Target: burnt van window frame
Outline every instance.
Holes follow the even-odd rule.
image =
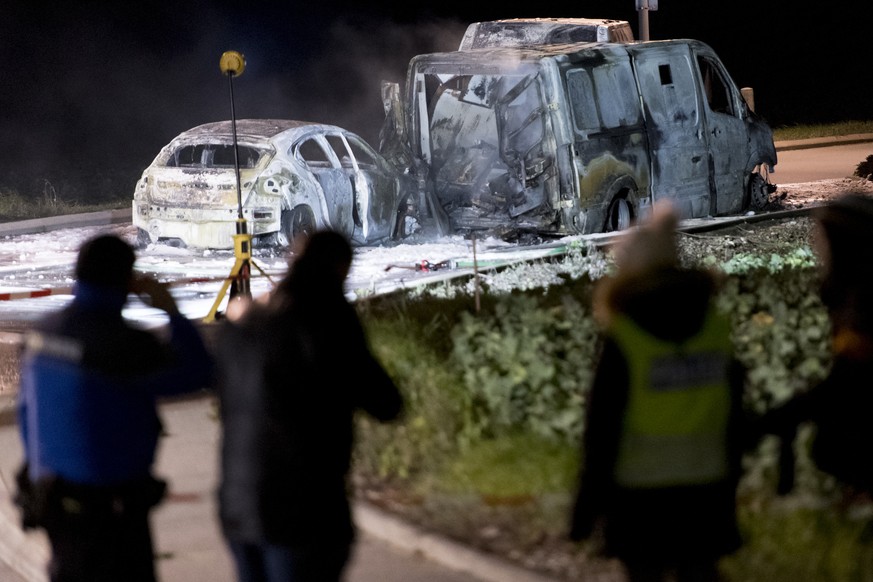
[[[566,74],[567,88],[571,103],[572,115],[576,131],[584,133],[624,128],[639,124],[642,116],[639,97],[636,91],[627,89],[636,86],[630,67],[623,63],[614,63],[592,67],[582,67],[570,70]]]
[[[724,73],[715,61],[704,55],[697,55],[697,64],[709,111],[737,117],[737,110],[731,97],[730,84],[725,78]]]

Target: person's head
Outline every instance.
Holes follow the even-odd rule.
[[[317,295],[323,292],[340,291],[351,267],[353,255],[350,243],[346,237],[332,230],[321,230],[295,242],[289,261],[289,273],[279,286],[280,290],[296,295],[302,294]]]
[[[815,227],[813,243],[821,265],[821,298],[834,317],[834,323],[839,326],[849,326],[873,334],[873,306],[869,306],[869,297],[873,289],[873,198],[863,194],[847,193],[814,211]]]
[[[75,276],[78,281],[86,284],[123,291],[129,290],[133,277],[133,267],[136,259],[134,250],[132,246],[117,236],[106,234],[97,236],[88,240],[80,247],[75,268]]]
[[[671,203],[667,199],[656,203],[650,216],[634,228],[626,232],[614,249],[615,273],[597,281],[592,299],[593,316],[600,325],[608,327],[616,314],[623,314],[651,329],[658,329],[660,337],[678,341],[689,337],[701,325],[711,299],[719,283],[715,273],[708,270],[682,268],[677,235],[679,219]],[[665,331],[665,321],[669,321],[669,330]]]

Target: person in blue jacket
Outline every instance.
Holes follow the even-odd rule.
[[[212,359],[197,328],[179,312],[173,298],[164,284],[134,274],[135,253],[132,246],[117,236],[106,234],[87,240],[80,249],[75,267],[76,282],[71,303],[40,321],[25,334],[21,368],[20,401],[18,419],[26,464],[18,480],[24,527],[44,527],[52,547],[49,575],[52,582],[148,582],[156,580],[149,512],[163,497],[166,483],[152,475],[161,426],[157,405],[159,397],[186,393],[208,387],[212,381]],[[131,326],[121,312],[131,292],[139,295],[146,302],[169,314],[169,340],[161,340],[157,334]]]

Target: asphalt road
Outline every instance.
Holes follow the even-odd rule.
[[[837,145],[826,147],[778,151],[777,164],[774,172],[770,174],[771,182],[778,184],[799,183],[841,178],[852,176],[858,164],[873,154],[873,143],[855,143],[857,144]]]

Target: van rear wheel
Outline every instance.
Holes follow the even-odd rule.
[[[775,191],[775,187],[769,183],[760,173],[755,172],[750,175],[748,187],[747,198],[750,209],[755,210],[763,210],[769,202],[770,194]]]
[[[630,227],[633,219],[633,210],[629,201],[625,198],[616,198],[610,203],[609,207],[604,232],[610,232],[624,230]]]

